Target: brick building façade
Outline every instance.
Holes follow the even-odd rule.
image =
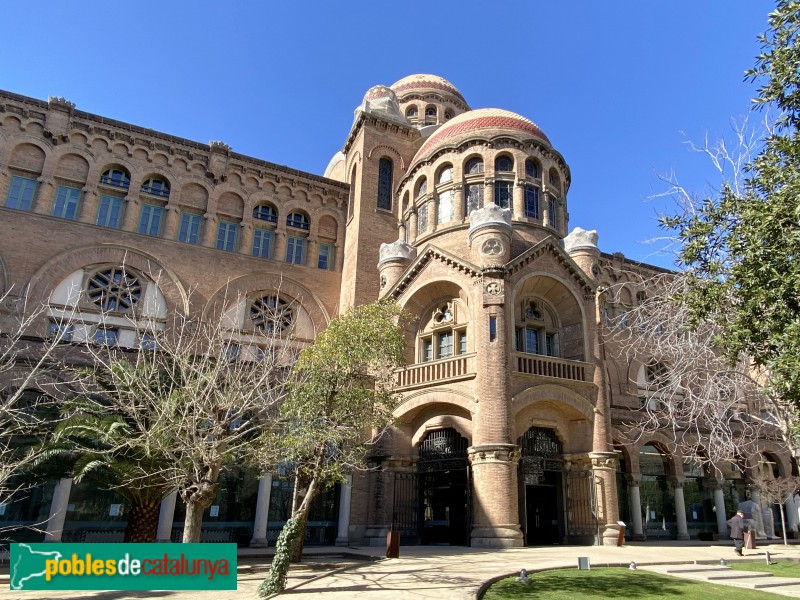
[[[370,471],[359,473],[322,499],[310,526],[311,543],[383,544],[388,528],[397,527],[406,543],[449,543],[491,548],[554,543],[615,543],[621,519],[633,538],[688,538],[706,530],[726,534],[725,516],[746,496],[747,471],[768,465],[778,476],[792,473],[792,460],[769,442],[744,467],[723,464],[713,477],[671,450],[668,440],[657,436],[628,442],[624,423],[647,399],[648,360],[622,363],[604,355],[600,330],[609,313],[623,314],[643,291],[638,282],[661,270],[598,250],[596,232],[568,228],[569,167],[547,137],[531,120],[502,109],[473,109],[449,81],[433,75],[414,75],[366,92],[348,136],[322,177],[234,153],[223,142],[198,143],[79,111],[66,99],[37,100],[0,91],[0,292],[5,294],[0,327],[27,305],[49,303],[53,317],[80,306],[84,320],[67,337],[137,347],[145,343],[122,319],[93,319],[94,290],[134,278],[152,314],[206,314],[210,305],[227,313],[243,331],[256,327],[265,307],[288,306],[294,338],[305,344],[339,311],[383,297],[391,297],[416,318],[408,332],[407,368],[398,374],[397,424]],[[32,524],[49,518],[46,539],[114,540],[124,521],[124,508],[112,495],[65,479],[43,487],[24,501],[1,508],[0,524]],[[234,473],[226,478],[204,524],[204,538],[267,545],[286,516],[289,482],[280,474]],[[158,538],[175,540],[182,510],[173,493],[163,500]],[[613,284],[619,291],[612,306],[598,298],[599,291]],[[789,499],[790,528],[797,530],[797,507]],[[218,306],[236,293],[247,299],[236,306]],[[56,321],[42,324],[42,336],[58,327]]]

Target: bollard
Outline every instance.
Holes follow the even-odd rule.
[[[400,532],[393,529],[387,532],[386,551],[386,558],[399,558]]]

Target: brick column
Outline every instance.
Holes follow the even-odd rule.
[[[180,219],[180,212],[179,207],[168,203],[165,207],[165,221],[163,229],[163,238],[170,240],[176,240],[178,236],[179,223]]]
[[[52,178],[48,177],[37,177],[37,184],[32,203],[31,211],[37,214],[50,215],[52,212],[55,195],[56,186]]]
[[[205,213],[204,216],[204,222],[202,225],[201,239],[202,237],[201,245],[210,248],[216,248],[217,230],[217,218],[215,214]]]
[[[78,212],[75,219],[80,222],[92,224],[96,224],[96,218],[99,202],[99,195],[96,189],[91,189],[84,187],[82,190],[82,196],[78,208]]]
[[[239,253],[249,255],[252,253],[253,236],[253,225],[250,223],[241,222],[240,232]]]

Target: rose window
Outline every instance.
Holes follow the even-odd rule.
[[[114,311],[121,312],[129,310],[139,301],[142,291],[142,286],[137,276],[132,274],[121,267],[116,267],[98,272],[88,280],[86,292],[89,300],[103,311]]]
[[[250,311],[250,317],[256,329],[269,333],[284,331],[291,325],[294,319],[294,310],[287,301],[278,296],[266,296],[254,301],[251,306]]]

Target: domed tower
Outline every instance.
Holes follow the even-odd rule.
[[[470,110],[469,106],[457,88],[447,80],[439,76],[428,74],[415,74],[401,79],[393,84],[391,88],[397,96],[402,113],[411,124],[419,128],[445,123],[460,114]]]
[[[375,268],[379,261],[379,248],[382,243],[390,243],[405,237],[407,229],[402,226],[401,216],[408,207],[399,204],[398,183],[404,180],[409,165],[427,137],[436,132],[437,128],[467,111],[469,107],[458,89],[445,79],[434,75],[420,74],[405,77],[391,86],[377,85],[369,89],[356,109],[353,125],[342,150],[333,157],[326,170],[325,176],[350,183],[340,305],[344,308],[372,301],[378,298],[380,290]]]
[[[549,236],[561,238],[567,235],[568,219],[566,195],[570,180],[570,171],[563,158],[540,128],[528,119],[512,112],[499,109],[479,109],[462,113],[441,126],[425,140],[412,159],[405,177],[400,181],[398,192],[403,209],[402,218],[408,242],[418,247],[431,243],[461,256],[470,245],[467,234],[470,213],[492,203],[510,211],[513,233],[510,257],[514,257]]]

